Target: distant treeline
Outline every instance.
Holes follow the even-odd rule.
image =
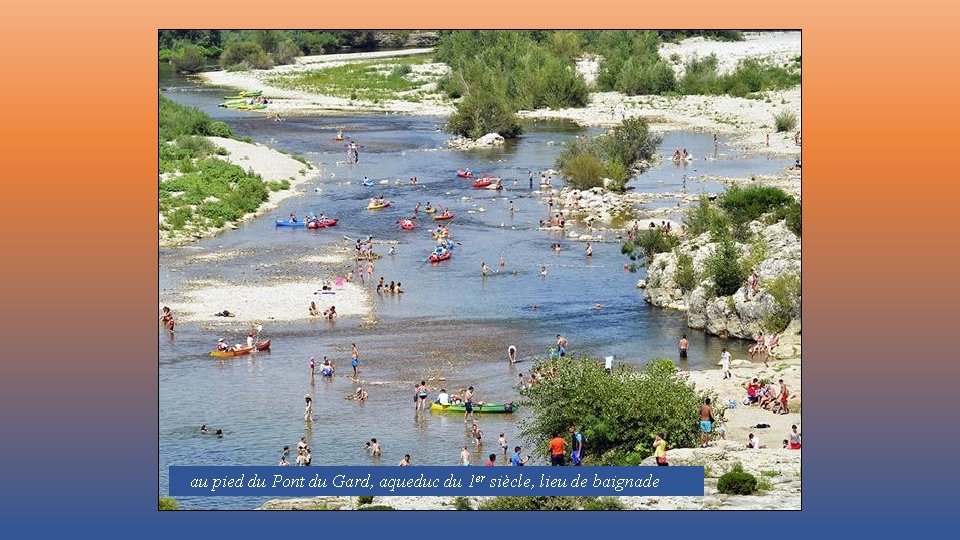
[[[376,47],[376,32],[368,30],[160,30],[159,35],[159,61],[170,61],[177,71],[190,73],[199,71],[205,67],[216,64],[225,69],[264,69],[276,65],[290,63],[298,56],[330,53],[341,49],[368,50]],[[396,31],[397,35],[410,32]]]

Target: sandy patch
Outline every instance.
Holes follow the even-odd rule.
[[[741,60],[749,58],[768,60],[780,65],[790,61],[801,54],[801,32],[796,31],[788,32],[745,32],[743,41],[733,42],[710,40],[700,37],[689,38],[677,43],[663,43],[658,52],[674,69],[678,76],[683,74],[685,64],[691,59],[704,57],[714,54],[718,60],[718,73],[731,73]],[[676,54],[680,59],[674,63],[669,59]]]
[[[180,322],[218,322],[241,323],[268,321],[294,321],[311,319],[307,309],[313,300],[322,311],[333,304],[341,317],[354,317],[366,315],[372,310],[368,291],[353,283],[345,283],[341,286],[333,286],[333,294],[320,294],[321,285],[320,280],[263,284],[242,284],[211,280],[191,282],[178,300],[166,302],[173,310]],[[237,315],[232,318],[217,317],[213,314],[227,310]]]

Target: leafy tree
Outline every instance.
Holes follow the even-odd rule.
[[[609,375],[601,363],[585,358],[550,359],[539,365],[546,378],[530,388],[528,396],[534,415],[523,423],[523,438],[542,442],[537,448],[545,457],[548,452],[546,442],[556,434],[565,435],[569,426],[577,425],[586,438],[586,458],[599,464],[634,465],[652,453],[650,446],[655,433],[664,433],[671,447],[692,447],[698,442],[697,412],[703,396],[690,384],[678,377],[673,363],[668,360],[654,360],[640,370],[625,365]]]
[[[707,275],[713,282],[712,292],[718,297],[732,295],[740,288],[747,276],[740,259],[740,249],[730,235],[722,235],[717,242],[716,249],[705,261],[705,270]]]

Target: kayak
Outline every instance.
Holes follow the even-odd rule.
[[[493,184],[493,180],[489,178],[483,178],[485,179],[480,179],[473,182],[472,186],[475,188],[484,188],[492,184]]]
[[[233,351],[210,351],[210,357],[226,358],[245,355],[255,351],[261,351],[269,349],[271,344],[270,340],[265,340],[252,347],[242,347]]]
[[[436,212],[436,208],[430,207],[428,207],[424,209],[424,212],[428,214],[431,214]]]
[[[237,99],[249,98],[254,97],[258,97],[262,95],[262,91],[242,91],[237,94],[230,96],[226,96],[223,98],[224,100]]]
[[[509,403],[474,403],[472,407],[475,413],[512,413],[519,409],[519,405],[509,401]],[[466,411],[465,404],[461,403],[444,405],[433,401],[430,406],[430,411],[465,413]]]
[[[387,200],[382,203],[376,203],[371,201],[368,205],[367,208],[372,210],[377,209],[381,209],[390,206],[391,202]]]
[[[474,173],[460,169],[458,169],[457,172],[457,176],[463,178],[472,178],[474,177]]]
[[[444,213],[436,216],[434,216],[434,220],[437,221],[441,221],[453,219],[454,215],[452,212],[448,211]]]
[[[449,250],[445,250],[441,255],[436,252],[432,252],[429,257],[429,261],[432,263],[435,263],[447,260],[451,258],[452,254]]]
[[[363,186],[370,187],[374,186],[374,182],[369,180],[365,181],[363,181],[362,184]]]
[[[276,226],[281,227],[307,227],[307,221],[298,221],[280,220],[276,220]]]
[[[486,187],[486,189],[491,190],[501,190],[504,188],[503,187],[502,183],[498,182],[494,182],[494,183]]]
[[[399,224],[402,229],[407,230],[413,230],[416,226],[416,224],[411,220],[400,220]]]
[[[319,229],[336,226],[338,219],[334,218],[328,218],[320,220],[312,220],[306,224],[306,228],[316,230],[314,229]]]

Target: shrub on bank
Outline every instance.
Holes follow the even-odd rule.
[[[606,133],[597,137],[576,139],[565,144],[557,158],[556,165],[568,183],[579,189],[589,189],[593,187],[607,187],[613,191],[623,191],[628,180],[632,177],[634,165],[640,160],[647,160],[651,158],[662,140],[659,136],[650,133],[646,120],[639,118],[631,118],[624,121]],[[609,186],[603,186],[603,177],[612,181]]]
[[[729,235],[723,235],[717,242],[715,251],[706,259],[704,264],[706,276],[712,281],[712,295],[719,297],[732,295],[740,288],[747,276],[740,259],[740,249]]]
[[[738,495],[749,495],[753,493],[757,490],[757,478],[751,474],[744,471],[741,464],[737,463],[730,471],[722,475],[718,481],[717,488],[720,493]]]
[[[792,111],[785,110],[778,113],[774,116],[774,121],[777,132],[786,132],[791,131],[796,127],[797,121],[796,114]]]
[[[584,502],[582,508],[584,510],[595,511],[627,510],[626,506],[618,499],[614,497],[602,497]]]
[[[752,185],[742,188],[736,185],[730,188],[719,198],[719,205],[730,218],[734,226],[742,225],[758,219],[764,214],[774,211],[789,204],[795,200],[780,188],[758,185]]]
[[[569,426],[578,425],[586,438],[585,454],[586,460],[607,465],[637,464],[652,453],[648,446],[652,433],[665,432],[671,447],[691,447],[697,443],[699,435],[696,420],[702,397],[692,386],[677,377],[675,365],[670,360],[653,360],[640,370],[626,365],[608,374],[601,363],[585,357],[578,359],[566,358],[546,360],[539,367],[546,377],[531,388],[527,394],[533,415],[523,422],[523,439],[530,441],[547,441],[556,434],[566,435]]]
[[[259,43],[252,41],[237,41],[227,45],[220,57],[220,63],[222,67],[243,65],[253,69],[268,69],[273,67],[273,60]]]
[[[182,73],[194,73],[200,71],[204,66],[206,62],[206,55],[204,50],[199,46],[189,44],[173,51],[170,55],[170,61],[176,71]]]
[[[395,510],[395,508],[391,506],[385,505],[368,505],[357,508],[357,510],[368,511],[382,511]]]
[[[473,138],[478,138],[488,133],[495,132],[504,137],[514,137],[521,132],[521,126],[508,101],[501,89],[492,87],[475,87],[470,93],[465,96],[448,120],[447,130],[455,134]]]
[[[696,285],[696,276],[693,258],[689,255],[678,251],[676,252],[677,260],[677,265],[674,280],[677,285],[685,292],[692,291]]]
[[[801,281],[799,276],[795,274],[782,274],[770,281],[765,281],[762,286],[774,299],[775,309],[764,322],[764,330],[769,333],[779,333],[786,329],[799,307],[801,299]]]
[[[454,498],[453,503],[455,510],[474,510],[469,500],[467,497],[459,496]]]
[[[552,510],[576,510],[580,509],[582,505],[582,501],[580,497],[567,496],[557,496],[553,497],[541,496],[527,497],[529,496],[502,496],[491,499],[482,502],[479,506],[478,510],[511,511]]]
[[[374,496],[358,496],[357,499],[357,505],[359,506],[372,504],[374,500]]]

